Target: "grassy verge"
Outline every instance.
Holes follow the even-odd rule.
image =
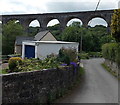
[[[103,68],[109,72],[114,76],[117,77],[117,78],[120,79],[120,78],[119,78],[118,77],[118,74],[117,73],[112,71],[110,67],[109,67],[103,63],[101,64]]]
[[[70,91],[76,87],[81,83],[85,73],[85,69],[82,67],[79,68],[78,77],[76,81],[72,87],[71,87]]]
[[[80,75],[83,75],[85,73],[85,69],[82,67],[80,67]]]

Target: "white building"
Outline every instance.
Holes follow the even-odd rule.
[[[15,53],[18,54],[22,54],[22,42],[25,41],[57,41],[55,37],[47,30],[46,31],[42,31],[38,33],[33,37],[23,36],[18,36],[16,37],[15,46]]]
[[[47,55],[49,55],[53,53],[56,54],[58,54],[60,49],[63,47],[66,48],[75,48],[78,53],[78,47],[79,43],[75,42],[71,42],[57,41],[26,41],[22,43],[22,58],[26,58],[24,57],[31,58],[42,58],[40,59],[47,57]]]

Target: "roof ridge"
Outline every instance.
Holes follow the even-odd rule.
[[[44,30],[46,31],[41,31],[37,33],[34,37],[35,40],[39,39],[40,40],[45,36],[46,36],[49,31],[50,30]]]

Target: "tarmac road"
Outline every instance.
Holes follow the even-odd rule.
[[[84,60],[82,61],[85,69],[85,75],[83,80],[81,84],[75,89],[70,93],[64,97],[56,101],[55,103],[118,103],[118,80],[107,71],[103,69],[103,67],[101,65],[102,62],[104,62],[104,59],[100,58],[93,58],[95,59]]]

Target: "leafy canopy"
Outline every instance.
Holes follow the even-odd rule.
[[[106,27],[101,25],[97,25],[94,27],[85,28],[77,24],[73,22],[73,24],[68,27],[66,27],[62,34],[62,39],[63,41],[78,42],[80,43],[81,41],[81,36],[82,38],[82,50],[87,52],[91,51],[95,51],[96,52],[101,51],[101,46],[106,43],[113,41],[115,40],[111,37],[112,36],[108,34],[107,31]]]
[[[3,30],[2,39],[2,53],[6,55],[9,54],[13,54],[14,52],[14,47],[16,36],[26,35],[25,34],[23,27],[18,23],[20,22],[16,22],[14,19],[13,21],[9,21],[7,24],[3,25],[3,29],[2,32]]]

